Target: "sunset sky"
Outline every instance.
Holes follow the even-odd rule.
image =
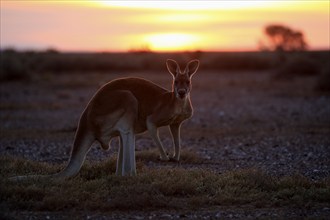
[[[51,48],[63,51],[122,51],[137,50],[148,48],[154,51],[169,51],[192,50],[215,51],[236,51],[257,50],[259,41],[263,39],[263,28],[268,24],[284,24],[294,29],[303,31],[307,42],[311,49],[329,49],[330,30],[329,5],[330,0],[320,0],[300,1],[296,0],[278,1],[152,1],[107,1],[95,0],[53,1],[1,0],[1,49],[12,48],[23,50],[32,49],[40,50]]]

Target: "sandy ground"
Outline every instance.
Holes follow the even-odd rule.
[[[313,89],[317,78],[310,77],[296,78],[292,80],[273,81],[270,72],[207,72],[200,70],[193,79],[193,90],[191,96],[194,108],[194,116],[182,126],[182,141],[183,149],[195,152],[202,158],[202,162],[197,164],[179,164],[184,167],[197,167],[214,170],[220,173],[230,170],[245,168],[257,168],[274,175],[287,175],[299,173],[313,179],[330,178],[330,95],[317,93]],[[62,163],[68,160],[75,130],[81,113],[91,97],[101,85],[112,79],[125,76],[135,76],[147,78],[169,89],[171,88],[171,75],[165,72],[155,73],[137,72],[118,74],[119,73],[106,74],[91,73],[87,74],[45,74],[36,80],[25,82],[7,82],[1,84],[0,105],[0,153],[23,157],[28,159],[53,163]],[[87,156],[87,160],[104,160],[117,152],[117,146],[107,151],[102,151],[96,143]],[[136,150],[141,151],[155,148],[147,133],[137,137]],[[173,151],[171,139],[167,128],[162,128],[161,133],[161,138],[169,153]],[[147,166],[178,166],[171,163],[167,164],[152,162]],[[320,207],[315,213],[321,212],[330,214],[329,207]],[[218,212],[213,210],[211,215],[216,217]]]

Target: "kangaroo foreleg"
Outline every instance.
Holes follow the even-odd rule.
[[[180,130],[181,124],[179,123],[175,124],[171,124],[170,126],[170,130],[172,135],[174,146],[174,152],[173,159],[177,161],[179,161],[180,157],[180,152],[181,148],[180,141]]]
[[[147,120],[147,128],[150,135],[153,140],[158,148],[160,152],[160,159],[164,161],[168,161],[169,159],[169,158],[166,153],[162,144],[159,137],[158,129],[154,123],[152,121],[150,117]]]

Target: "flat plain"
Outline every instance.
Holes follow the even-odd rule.
[[[111,180],[110,184],[135,184],[142,189],[132,188],[130,194],[114,192],[107,188],[109,197],[100,199],[107,204],[97,208],[92,205],[80,205],[73,202],[64,206],[54,202],[49,205],[40,205],[47,202],[47,196],[56,196],[56,192],[48,192],[40,198],[28,197],[30,193],[52,186],[49,182],[32,183],[12,183],[21,190],[6,189],[9,183],[6,178],[10,176],[37,172],[41,173],[54,172],[62,168],[68,160],[75,132],[80,115],[90,99],[100,86],[115,78],[131,76],[146,78],[171,90],[171,75],[164,70],[159,72],[149,71],[133,71],[102,73],[95,72],[85,73],[44,73],[36,79],[27,81],[10,81],[1,83],[0,129],[1,179],[1,210],[3,216],[9,218],[73,218],[112,219],[121,218],[141,219],[146,218],[153,219],[202,218],[206,219],[227,218],[328,218],[330,214],[330,94],[317,92],[314,88],[318,77],[312,76],[297,77],[290,79],[275,80],[272,71],[218,71],[203,70],[203,65],[194,77],[191,97],[194,108],[194,116],[182,125],[182,159],[179,163],[158,161],[158,152],[147,133],[136,137],[136,147],[138,166],[138,177],[125,180],[114,175],[114,164],[119,142],[114,141],[109,151],[103,151],[96,142],[88,154],[81,175],[66,183],[55,183],[56,187],[60,189],[84,182],[100,181],[104,184]],[[220,191],[226,185],[207,185],[207,181],[203,178],[208,175],[226,181],[242,180],[236,193],[229,195],[243,198],[239,200],[222,199]],[[269,192],[270,198],[244,194],[244,178],[250,177],[260,180],[261,191]],[[134,202],[134,195],[145,196],[149,202],[142,200],[135,200],[149,207],[142,207],[133,202],[129,207],[110,197],[131,196]],[[174,153],[168,128],[162,128],[159,134],[169,154]],[[158,198],[143,194],[143,187],[156,186]],[[293,188],[305,190],[284,193],[280,189],[286,180]],[[176,181],[184,183],[180,192],[171,192],[171,184],[175,185]],[[202,186],[188,185],[190,180],[202,178]],[[152,177],[149,183],[142,186],[138,184],[144,182],[148,175]],[[187,176],[186,182],[181,179],[176,179],[176,175]],[[275,178],[272,184],[267,183],[267,178]],[[309,195],[308,189],[313,189],[315,194]],[[197,191],[204,186],[203,192]],[[37,190],[31,191],[34,185]],[[177,184],[174,189],[181,188]],[[298,182],[292,183],[295,178]],[[29,193],[25,189],[30,188]]]

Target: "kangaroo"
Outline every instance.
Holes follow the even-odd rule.
[[[180,157],[180,129],[182,122],[191,117],[193,113],[193,110],[190,98],[190,92],[192,87],[191,78],[196,72],[199,66],[199,60],[194,60],[190,61],[182,72],[176,61],[169,59],[166,62],[167,69],[173,77],[172,91],[167,90],[147,80],[140,78],[122,78],[111,81],[99,89],[90,101],[81,116],[75,136],[70,158],[67,166],[61,171],[55,174],[42,176],[34,175],[13,177],[10,179],[22,179],[33,177],[68,178],[73,177],[77,175],[93,142],[98,141],[104,150],[109,149],[112,138],[119,137],[120,143],[117,162],[116,175],[124,176],[128,175],[132,176],[136,174],[135,147],[135,135],[143,132],[148,131],[151,137],[160,151],[160,160],[167,161],[170,159],[166,153],[162,144],[159,138],[158,128],[164,126],[169,126],[174,145],[174,153],[172,159],[179,161]]]

